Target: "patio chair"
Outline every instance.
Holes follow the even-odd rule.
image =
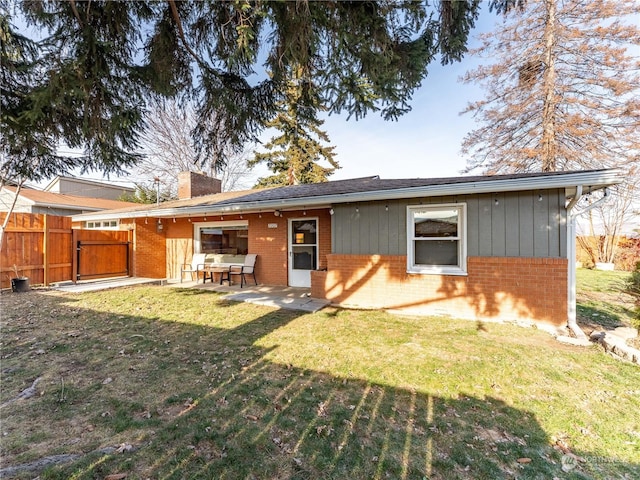
[[[257,285],[257,280],[255,274],[255,265],[257,257],[257,254],[249,254],[245,256],[245,261],[243,265],[232,265],[229,267],[228,276],[229,284],[231,284],[231,276],[236,275],[241,277],[241,289],[246,282],[247,284],[245,275],[252,274],[254,279],[255,285]]]
[[[199,273],[205,265],[205,260],[206,254],[202,253],[193,254],[192,260],[190,264],[183,264],[181,267],[180,284],[183,280],[184,273],[191,273],[191,277],[193,280],[193,274],[196,274],[195,280],[198,281]]]

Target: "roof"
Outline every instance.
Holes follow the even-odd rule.
[[[186,209],[190,207],[205,207],[211,205],[216,205],[226,201],[230,201],[239,197],[245,196],[256,190],[246,190],[242,191],[225,192],[214,194],[195,197],[188,199],[173,200],[160,203],[159,205],[155,204],[145,204],[121,202],[127,205],[127,207],[116,209],[109,213],[117,214],[120,218],[124,218],[128,215],[145,212],[160,210],[165,210]]]
[[[309,198],[344,195],[403,190],[423,187],[446,186],[465,184],[477,184],[499,180],[520,180],[544,177],[555,177],[566,175],[566,172],[545,172],[540,173],[533,173],[487,176],[463,176],[443,178],[382,179],[377,176],[366,177],[320,183],[289,186],[280,187],[267,190],[256,191],[237,200],[238,203],[261,202],[279,200]],[[220,204],[232,203],[229,200]]]
[[[126,191],[130,192],[134,192],[136,190],[134,188],[126,186],[112,184],[95,180],[90,180],[86,179],[59,175],[49,182],[49,183],[45,188],[44,186],[44,191],[50,191],[55,185],[57,183],[64,180],[73,183],[77,183],[81,184],[88,185],[98,186],[102,188],[108,188]]]
[[[38,206],[74,209],[79,211],[84,210],[92,210],[97,211],[117,209],[138,204],[129,202],[125,202],[114,200],[79,196],[55,193],[26,188],[20,188],[19,196]],[[15,193],[17,187],[5,186],[4,189]]]
[[[326,182],[238,192],[230,192],[191,199],[192,203],[168,202],[155,206],[146,205],[134,210],[116,212],[121,218],[146,216],[163,217],[195,215],[241,213],[280,209],[317,208],[343,203],[422,197],[459,195],[566,188],[568,196],[574,195],[578,185],[582,187],[583,194],[621,182],[622,178],[617,170],[590,170],[578,172],[545,172],[487,176],[466,176],[443,178],[383,179],[376,176]],[[87,214],[74,217],[74,221],[103,219],[104,214]]]

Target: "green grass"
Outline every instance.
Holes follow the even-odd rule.
[[[630,276],[630,272],[616,271],[607,271],[591,269],[581,269],[576,270],[577,282],[577,289],[582,292],[601,292],[608,293],[620,291],[624,288],[625,283]]]
[[[581,348],[563,345],[537,329],[436,318],[405,318],[378,312],[329,309],[312,315],[223,301],[217,293],[156,287],[142,287],[76,295],[39,292],[2,295],[2,384],[0,403],[7,402],[39,377],[38,395],[2,407],[2,466],[23,464],[54,454],[83,454],[78,461],[40,471],[40,479],[94,479],[121,472],[131,479],[366,479],[637,478],[640,473],[640,393],[638,367],[611,359],[597,347]],[[562,471],[564,453],[581,458],[575,469]],[[26,471],[15,478],[32,478],[38,475]],[[105,448],[131,445],[121,453]]]
[[[588,329],[612,329],[623,326],[631,326],[634,308],[632,297],[624,292],[625,286],[630,276],[630,272],[610,271],[603,271],[584,269],[577,269],[577,308],[578,322]]]

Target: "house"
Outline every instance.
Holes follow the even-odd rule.
[[[45,214],[63,216],[69,216],[82,213],[123,208],[134,204],[130,202],[123,202],[115,200],[57,193],[29,188],[23,186],[19,191],[13,212],[20,213],[26,213]],[[4,186],[0,191],[0,212],[7,212],[13,204],[17,187],[13,186]],[[94,223],[91,228],[98,228],[117,227],[117,219],[103,220],[99,225]]]
[[[125,195],[132,196],[136,189],[122,185],[116,185],[92,180],[63,176],[56,176],[43,190],[47,192],[69,195],[80,197],[97,198],[115,200],[119,200]]]
[[[190,195],[173,202],[73,216],[73,221],[87,224],[117,217],[121,228],[133,230],[135,256],[132,260],[134,276],[178,278],[181,264],[189,262],[192,253],[230,249],[239,254],[258,253],[257,277],[264,284],[310,288],[312,297],[325,298],[338,305],[397,310],[412,313],[448,315],[461,318],[515,320],[555,326],[575,323],[575,206],[580,197],[622,181],[615,170],[541,173],[428,179],[383,179],[372,177],[240,192],[215,193],[201,196]],[[186,185],[200,178],[196,173],[180,177]]]

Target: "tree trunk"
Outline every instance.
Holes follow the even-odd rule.
[[[542,149],[542,171],[555,171],[557,168],[555,156],[556,156],[556,134],[555,127],[556,105],[555,87],[556,83],[555,60],[554,52],[556,27],[556,0],[545,0],[546,14],[546,19],[544,35],[544,61],[545,65],[543,81]]]

